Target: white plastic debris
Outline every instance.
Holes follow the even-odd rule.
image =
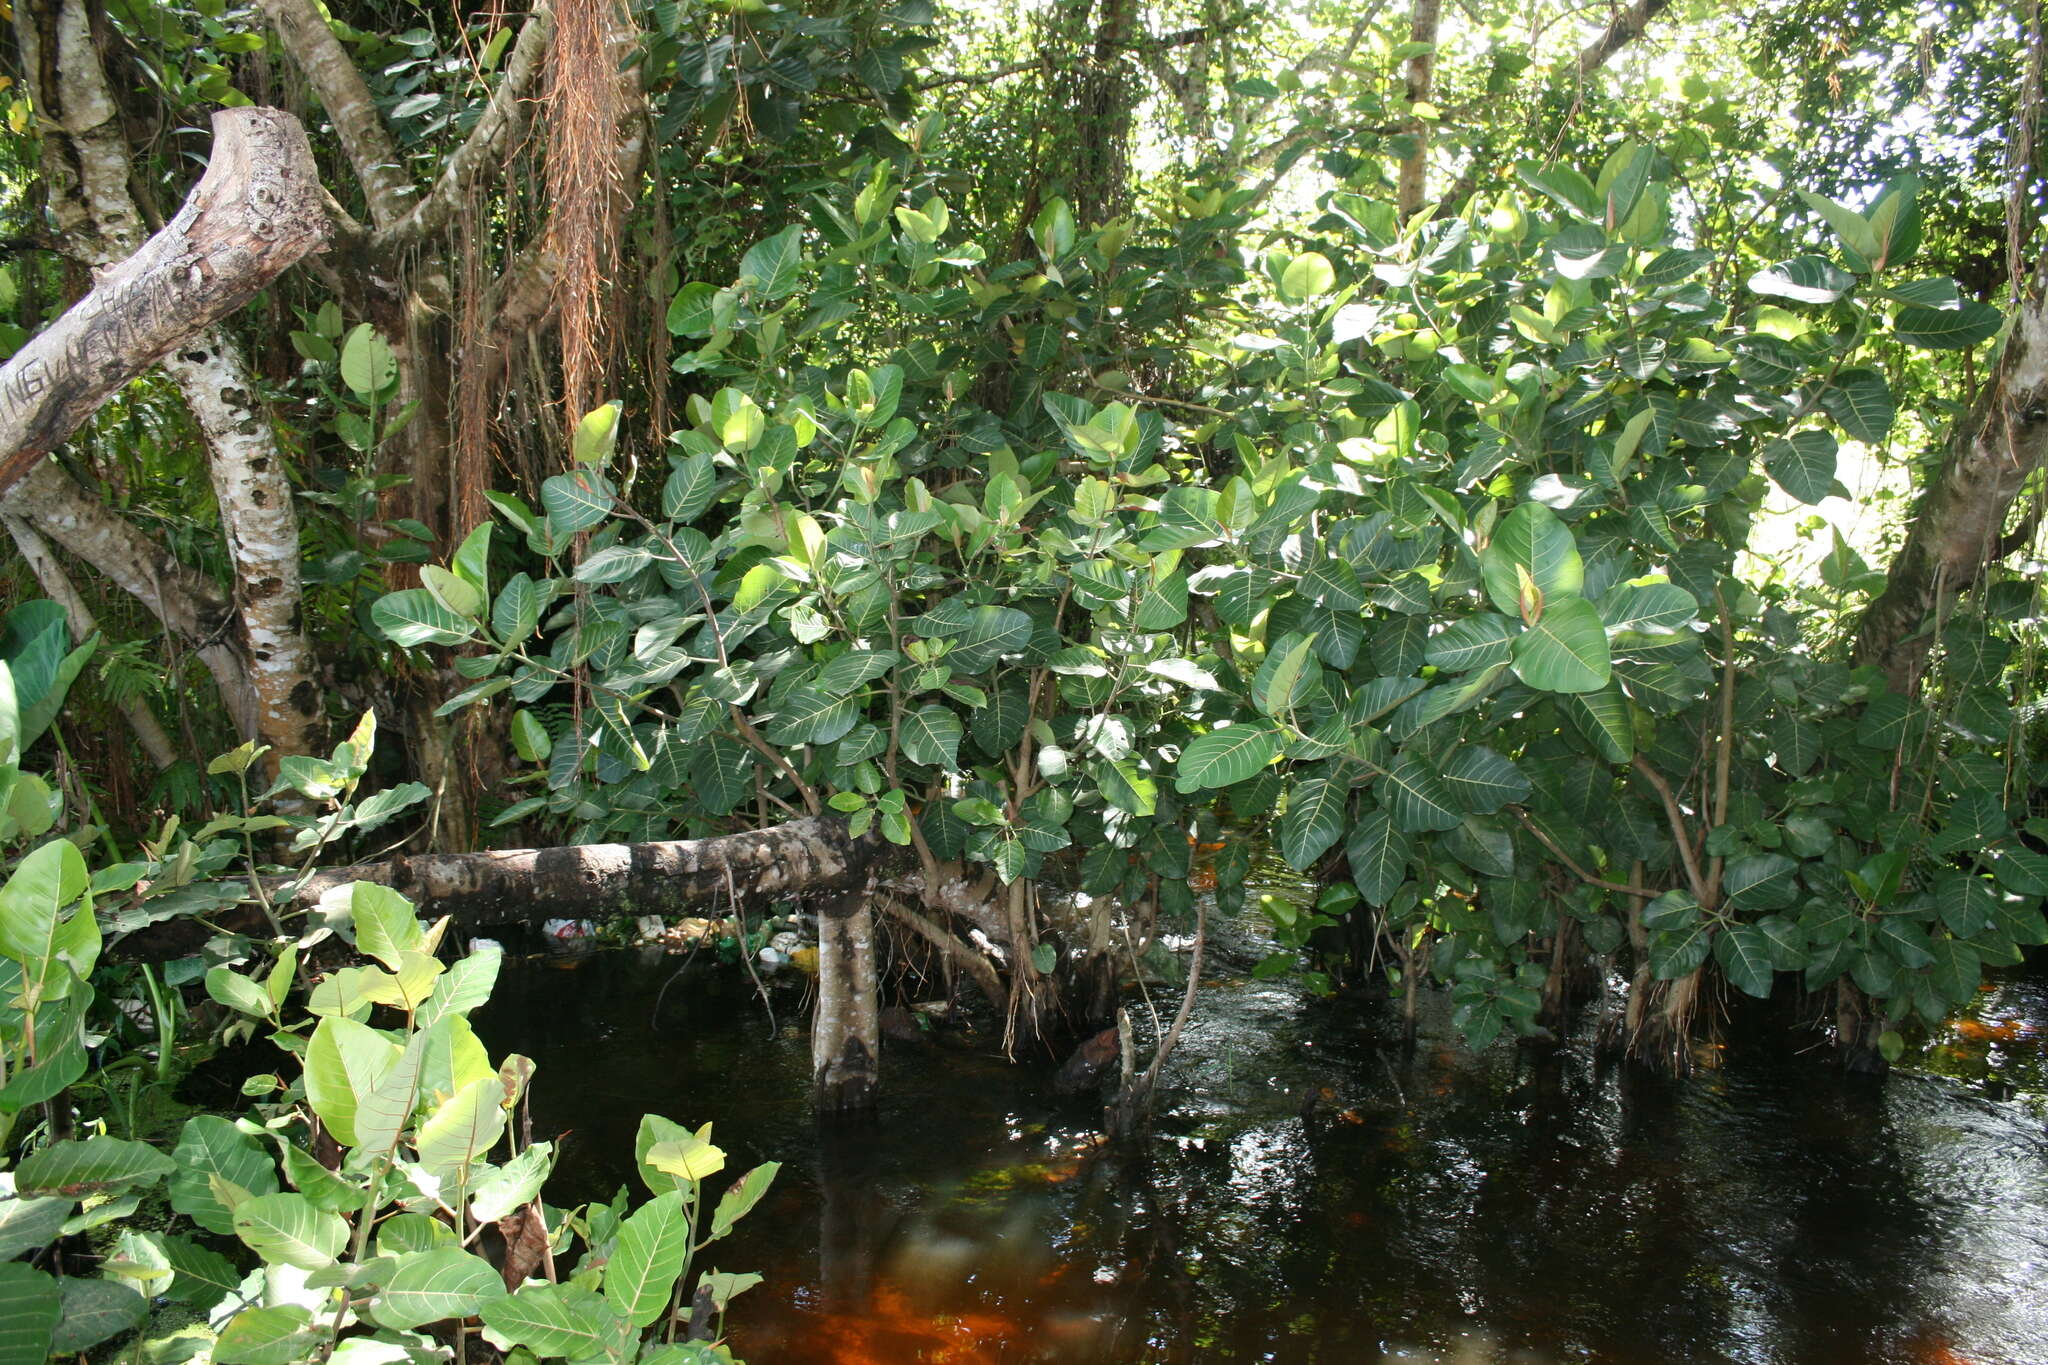
[[[565,944],[584,940],[594,936],[596,929],[593,921],[561,918],[547,920],[543,926],[543,934],[554,942]]]

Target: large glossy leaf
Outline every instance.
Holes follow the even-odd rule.
[[[1829,304],[1839,299],[1855,287],[1854,277],[1821,257],[1808,255],[1781,262],[1756,273],[1748,281],[1749,288],[1756,293],[1808,304]]]
[[[215,1190],[214,1181],[219,1180],[255,1196],[278,1192],[275,1162],[259,1142],[220,1116],[201,1114],[187,1120],[174,1155],[177,1166],[169,1184],[170,1205],[208,1231],[223,1236],[234,1235],[232,1215]]]
[[[550,477],[542,485],[542,501],[552,529],[557,535],[566,535],[590,529],[610,517],[617,493],[607,477],[593,469],[580,469],[573,472]]]
[[[1348,790],[1344,784],[1324,778],[1309,778],[1295,784],[1289,793],[1287,809],[1280,823],[1280,847],[1289,865],[1299,871],[1306,871],[1342,836],[1345,826]]]
[[[485,1306],[507,1294],[501,1276],[486,1260],[457,1248],[444,1248],[415,1253],[400,1259],[375,1300],[374,1312],[378,1321],[386,1326],[405,1329],[477,1315]]]
[[[1605,629],[1598,610],[1591,603],[1576,597],[1559,599],[1546,606],[1540,619],[1516,638],[1513,644],[1514,672],[1525,684],[1543,691],[1571,693],[1593,692],[1607,685],[1611,674],[1611,659]]]
[[[420,1127],[417,1142],[420,1164],[451,1183],[467,1179],[468,1166],[482,1158],[503,1134],[506,1114],[501,1106],[502,1088],[495,1075],[466,1085],[433,1112]]]
[[[1952,308],[1909,306],[1901,309],[1893,320],[1893,333],[1908,344],[1930,349],[1965,349],[1976,345],[1996,334],[2003,324],[2004,316],[1997,308],[1974,300],[1967,300]]]
[[[22,1262],[0,1263],[0,1365],[41,1365],[49,1354],[55,1329],[61,1313],[61,1292],[57,1279]]]
[[[1183,750],[1176,769],[1175,788],[1182,793],[1227,786],[1251,777],[1279,756],[1282,748],[1279,730],[1265,724],[1241,723],[1198,737]]]
[[[659,1317],[669,1301],[689,1246],[690,1228],[681,1192],[668,1192],[648,1201],[622,1222],[603,1281],[603,1294],[635,1327],[645,1327]]]
[[[308,1047],[305,1065],[305,1085],[308,1101],[331,1135],[346,1146],[357,1144],[356,1113],[401,1054],[402,1049],[368,1026],[346,1017],[330,1016],[321,1020]]]
[[[1727,929],[1717,936],[1713,946],[1713,954],[1730,983],[1747,994],[1757,998],[1768,998],[1775,975],[1772,959],[1772,945],[1767,934],[1755,924],[1743,924]]]
[[[621,1313],[607,1300],[578,1285],[528,1285],[483,1307],[480,1317],[495,1334],[517,1345],[523,1345],[543,1359],[564,1358],[578,1361],[604,1359],[632,1330]]]
[[[0,1261],[6,1261],[30,1251],[39,1250],[58,1236],[77,1201],[66,1197],[39,1197],[15,1198],[10,1193],[0,1197]]]
[[[1740,908],[1756,910],[1781,909],[1791,904],[1797,895],[1797,862],[1780,854],[1759,854],[1730,859],[1725,867],[1723,886],[1729,901]]]
[[[1494,613],[1482,613],[1456,622],[1429,639],[1424,656],[1428,664],[1448,673],[1462,673],[1506,662],[1510,656],[1510,642],[1518,627],[1508,616]]]
[[[69,1277],[62,1283],[61,1316],[50,1347],[53,1354],[70,1355],[83,1352],[141,1324],[149,1312],[149,1302],[134,1288],[115,1280]]]
[[[1414,833],[1447,830],[1460,824],[1462,815],[1433,762],[1409,753],[1403,756],[1378,782],[1378,795],[1390,811],[1395,827],[1405,833]]]
[[[1889,435],[1895,417],[1895,403],[1885,376],[1874,369],[1856,368],[1844,371],[1820,393],[1822,406],[1852,438],[1871,444],[1882,443]]]
[[[958,767],[958,751],[964,732],[958,716],[949,708],[935,703],[923,705],[902,715],[899,727],[899,737],[902,753],[912,762],[951,771]]]
[[[1464,745],[1455,750],[1442,768],[1443,785],[1453,802],[1463,811],[1478,814],[1491,813],[1510,803],[1523,801],[1531,791],[1529,781],[1512,761],[1484,745]]]
[[[1571,532],[1550,508],[1538,502],[1525,502],[1501,521],[1479,562],[1487,594],[1499,611],[1518,618],[1526,616],[1522,599],[1524,573],[1545,600],[1577,595],[1583,590],[1584,566]]]
[[[222,1329],[211,1359],[218,1365],[297,1365],[315,1359],[323,1336],[313,1327],[310,1311],[298,1304],[242,1308]]]
[[[232,1222],[235,1234],[269,1263],[289,1265],[311,1270],[331,1264],[345,1247],[349,1230],[339,1215],[319,1209],[300,1193],[275,1193],[247,1199],[235,1207]]]
[[[1791,496],[1808,505],[1817,504],[1830,495],[1835,483],[1837,441],[1826,431],[1809,429],[1772,441],[1764,450],[1764,463],[1772,478]]]
[[[735,1224],[754,1208],[765,1195],[781,1169],[780,1162],[767,1162],[752,1168],[730,1186],[721,1197],[715,1210],[711,1230],[706,1240],[715,1240],[727,1235]]]
[[[1364,817],[1353,827],[1345,849],[1354,882],[1367,903],[1384,908],[1406,879],[1408,863],[1412,853],[1412,842],[1408,836],[1395,828],[1386,810],[1375,810]]]
[[[146,1144],[102,1135],[82,1141],[63,1141],[41,1148],[21,1160],[15,1171],[15,1186],[18,1196],[80,1196],[153,1183],[176,1170],[174,1160]]]
[[[470,640],[475,632],[475,623],[451,611],[425,589],[409,589],[384,595],[371,606],[371,619],[390,640],[404,647],[459,644]]]

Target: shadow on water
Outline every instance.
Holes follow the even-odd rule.
[[[1456,1044],[1446,1014],[1427,1015],[1412,1053],[1385,1005],[1359,998],[1304,1001],[1293,984],[1227,976],[1210,987],[1173,1063],[1155,1138],[1135,1157],[1100,1148],[1090,1109],[1052,1103],[1047,1070],[1004,1064],[992,1037],[956,1034],[889,1047],[883,1112],[873,1127],[822,1135],[810,1121],[799,981],[781,985],[774,1031],[739,975],[647,951],[511,963],[478,1026],[493,1051],[518,1050],[538,1060],[535,1135],[567,1132],[554,1198],[606,1197],[632,1179],[631,1138],[643,1109],[695,1124],[713,1118],[733,1171],[770,1158],[785,1163],[776,1191],[715,1255],[721,1268],[760,1270],[768,1281],[735,1306],[735,1344],[752,1365],[916,1362],[1477,1361],[2026,1363],[2048,1362],[2047,984],[2038,974],[1997,985],[1906,1072],[1881,1085],[1844,1077],[1821,1061],[1736,1045],[1727,1067],[1679,1082],[1592,1064],[1582,1043],[1544,1054],[1503,1044],[1475,1057]],[[1222,958],[1242,964],[1264,952],[1255,924],[1240,923]]]

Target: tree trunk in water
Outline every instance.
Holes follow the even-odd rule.
[[[844,889],[825,903],[820,912],[819,995],[812,1037],[812,1058],[816,1106],[820,1114],[834,1116],[867,1113],[873,1109],[879,1083],[880,1033],[873,910],[865,886]]]
[[[2026,287],[1996,366],[1971,408],[1952,433],[1939,475],[1922,494],[1904,542],[1890,568],[1885,591],[1868,606],[1858,630],[1855,661],[1880,667],[1893,690],[1909,695],[1926,667],[1931,643],[1930,619],[1938,619],[1958,594],[1976,583],[1986,567],[2021,547],[2004,542],[2005,525],[2014,499],[2048,457],[2048,254],[2044,254]]]
[[[176,348],[163,362],[199,425],[211,452],[210,471],[236,581],[236,596],[255,714],[255,738],[272,747],[271,771],[280,756],[313,752],[322,739],[323,706],[310,648],[302,630],[299,527],[284,458],[268,414],[261,410],[239,346],[224,330],[216,328]]]
[[[873,840],[850,840],[843,819],[806,817],[767,829],[705,839],[634,844],[595,844],[544,849],[425,855],[323,871],[310,878],[293,899],[307,905],[350,883],[369,880],[401,892],[429,917],[449,915],[463,928],[492,924],[535,923],[550,917],[598,917],[674,913],[735,897],[769,898],[863,886],[878,849]],[[280,878],[276,890],[290,889]]]
[[[1409,58],[1406,69],[1405,96],[1410,105],[1429,101],[1433,79],[1434,50],[1440,24],[1441,0],[1412,0],[1411,41],[1431,45],[1431,49]],[[1412,153],[1401,162],[1397,178],[1397,205],[1400,218],[1405,221],[1419,211],[1425,196],[1429,131],[1428,119],[1413,118],[1405,132],[1415,143]]]

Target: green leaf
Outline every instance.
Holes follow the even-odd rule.
[[[1805,255],[1773,265],[1753,275],[1747,283],[1752,292],[1809,304],[1827,304],[1835,302],[1855,287],[1854,277],[1820,256]]]
[[[68,1355],[82,1352],[141,1324],[149,1313],[149,1301],[133,1287],[113,1280],[69,1277],[64,1280],[61,1293],[61,1316],[50,1347],[52,1354]]]
[[[1348,787],[1338,782],[1321,778],[1309,778],[1296,783],[1289,792],[1287,808],[1280,824],[1280,846],[1287,863],[1298,871],[1307,871],[1343,835],[1348,803]]]
[[[1308,252],[1294,258],[1283,270],[1278,283],[1281,299],[1286,302],[1299,303],[1310,301],[1331,292],[1335,286],[1335,272],[1329,260],[1318,252]]]
[[[1889,434],[1895,417],[1895,404],[1884,374],[1872,369],[1858,368],[1843,371],[1821,392],[1820,401],[1823,407],[1852,438],[1874,445],[1883,442]]]
[[[573,1361],[601,1359],[632,1329],[615,1307],[595,1293],[576,1284],[554,1285],[525,1285],[513,1293],[483,1306],[480,1317],[495,1334],[544,1358],[567,1358]]]
[[[65,1197],[19,1198],[11,1197],[0,1198],[0,1263],[32,1251],[38,1251],[58,1236],[76,1201]]]
[[[1743,924],[1726,930],[1718,935],[1712,946],[1713,953],[1728,980],[1739,989],[1756,998],[1768,998],[1775,975],[1769,936],[1755,924]]]
[[[573,472],[550,477],[542,485],[542,502],[554,534],[565,536],[599,525],[611,515],[616,496],[614,487],[605,475],[593,469],[580,469]]]
[[[1843,205],[1809,190],[1800,187],[1797,192],[1807,205],[1827,220],[1846,250],[1851,268],[1867,274],[1881,254],[1879,239],[1869,223],[1859,214]]]
[[[1346,853],[1353,880],[1363,898],[1374,907],[1385,907],[1406,879],[1406,869],[1412,853],[1412,843],[1408,836],[1394,828],[1391,817],[1385,810],[1374,810],[1354,825],[1347,843]]]
[[[1175,786],[1180,793],[1227,786],[1253,776],[1280,755],[1282,746],[1280,731],[1264,723],[1239,723],[1196,738],[1184,749],[1176,767]]]
[[[1791,905],[1797,896],[1796,874],[1799,866],[1794,860],[1778,854],[1760,854],[1730,859],[1725,867],[1723,886],[1730,903],[1745,910],[1775,910]]]
[[[859,707],[853,697],[833,695],[814,685],[801,685],[789,692],[773,722],[765,727],[763,734],[770,743],[780,746],[834,743],[850,731],[860,718]]]
[[[586,413],[579,421],[572,435],[572,458],[578,465],[603,465],[615,451],[623,404],[618,400],[612,400]]]
[[[1017,609],[986,605],[974,609],[966,616],[966,629],[949,638],[951,646],[944,660],[959,674],[981,673],[1003,656],[1022,652],[1029,643],[1034,627],[1031,617]]]
[[[575,582],[598,585],[617,584],[631,579],[656,562],[655,552],[645,546],[612,545],[596,551],[579,563],[573,576]]]
[[[216,1365],[299,1365],[316,1357],[318,1345],[325,1336],[312,1327],[308,1309],[295,1305],[244,1308],[222,1327],[212,1358]]]
[[[340,357],[340,375],[345,385],[360,399],[373,402],[396,384],[398,376],[397,360],[390,347],[369,323],[361,323],[351,330],[343,344]]]
[[[964,731],[958,716],[950,709],[938,704],[926,704],[903,715],[899,727],[899,740],[903,754],[912,762],[952,772],[958,768],[958,750]]]
[[[1456,622],[1429,639],[1425,654],[1427,663],[1447,673],[1463,673],[1507,662],[1510,657],[1510,644],[1515,626],[1508,616],[1492,613],[1481,613]]]
[[[1908,344],[1929,349],[1968,349],[1995,335],[2003,325],[2003,315],[1997,308],[1971,299],[1954,308],[1904,307],[1892,320],[1894,335]]]
[[[1413,754],[1406,754],[1379,780],[1379,795],[1386,804],[1396,828],[1405,833],[1414,833],[1447,830],[1460,825],[1462,817],[1433,763]]]
[[[78,1196],[119,1190],[131,1185],[151,1184],[177,1169],[172,1159],[144,1143],[97,1135],[87,1140],[58,1142],[38,1150],[21,1160],[15,1171],[16,1194],[21,1197],[55,1195]]]
[[[234,1235],[232,1213],[215,1192],[215,1179],[257,1196],[278,1192],[278,1183],[274,1161],[259,1142],[220,1116],[201,1114],[186,1121],[175,1154],[177,1168],[169,1183],[170,1206],[208,1231],[223,1236]]]
[[[1570,597],[1547,604],[1540,618],[1513,641],[1514,672],[1524,683],[1539,690],[1569,693],[1587,693],[1606,687],[1611,675],[1611,658],[1604,626],[1597,608],[1582,598]]]
[[[500,1103],[503,1093],[501,1081],[495,1075],[467,1084],[436,1110],[418,1129],[417,1148],[421,1166],[450,1182],[466,1181],[470,1165],[482,1158],[503,1134],[506,1115]]]
[[[1835,483],[1837,442],[1831,434],[1823,430],[1809,429],[1772,441],[1763,452],[1764,465],[1773,479],[1789,494],[1802,503],[1814,506],[1830,495]]]
[[[663,488],[663,514],[675,523],[686,525],[692,522],[708,508],[716,491],[717,473],[710,452],[704,452],[688,457],[671,457],[672,471]]]
[[[1479,560],[1487,593],[1501,613],[1524,619],[1530,614],[1523,610],[1521,573],[1525,572],[1546,601],[1583,592],[1584,567],[1571,532],[1549,507],[1535,501],[1520,505],[1501,522]]]
[[[226,1257],[185,1237],[171,1234],[150,1234],[175,1275],[167,1295],[173,1299],[192,1304],[207,1311],[238,1288],[243,1276]]]
[[[1443,786],[1455,805],[1467,812],[1483,815],[1499,810],[1502,806],[1527,799],[1531,789],[1529,781],[1512,761],[1483,745],[1466,745],[1458,748],[1442,769]]]
[[[765,1195],[781,1168],[780,1163],[767,1162],[753,1168],[725,1191],[715,1210],[712,1227],[708,1240],[715,1240],[727,1235],[737,1222],[754,1208]]]
[[[1668,582],[1632,583],[1620,584],[1609,590],[1600,603],[1603,621],[1610,631],[1645,634],[1679,630],[1698,616],[1698,602],[1688,590]]]
[[[1710,922],[1704,920],[1677,927],[1651,931],[1648,944],[1648,956],[1654,978],[1661,980],[1673,980],[1687,975],[1705,963],[1711,951],[1713,930]]]
[[[300,1193],[275,1193],[246,1199],[235,1208],[231,1224],[236,1235],[267,1262],[294,1266],[304,1269],[318,1269],[334,1262],[347,1243],[348,1227],[338,1215],[318,1208]]]
[[[452,645],[466,642],[474,637],[476,628],[472,621],[449,610],[430,591],[421,588],[385,594],[371,606],[371,620],[392,642],[407,648],[425,645]]]
[[[480,1257],[453,1247],[419,1252],[401,1258],[376,1297],[373,1310],[377,1321],[387,1327],[406,1329],[473,1316],[507,1293],[500,1273]]]
[[[801,268],[802,224],[787,228],[757,243],[746,252],[741,261],[739,283],[752,288],[761,301],[774,301],[787,295],[796,288]]]
[[[360,1107],[375,1091],[378,1084],[400,1056],[402,1050],[369,1026],[337,1014],[322,1018],[308,1046],[305,1064],[305,1087],[308,1101],[330,1134],[345,1146],[357,1145],[356,1116]]]
[[[40,1365],[50,1353],[53,1337],[61,1312],[61,1292],[57,1279],[20,1262],[0,1263],[0,1365]]]
[[[645,1327],[660,1317],[668,1302],[690,1246],[690,1224],[680,1191],[671,1191],[646,1202],[621,1224],[603,1280],[603,1294],[636,1327]]]
[[[490,945],[484,945],[472,949],[469,955],[451,965],[436,981],[432,994],[415,1012],[414,1023],[416,1028],[424,1031],[444,1016],[465,1015],[488,1000],[494,988],[503,960],[503,949]]]
[[[1255,705],[1265,715],[1278,718],[1291,714],[1297,705],[1320,687],[1320,671],[1311,658],[1316,636],[1286,636],[1272,645],[1254,680],[1252,694]]]

